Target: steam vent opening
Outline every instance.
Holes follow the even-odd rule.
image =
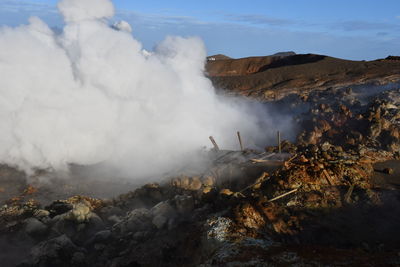
[[[245,14],[230,7],[225,16],[204,4],[153,3],[137,4],[137,11],[131,11],[131,4],[108,0],[70,0],[29,2],[7,1],[0,3],[0,266],[282,266],[300,265],[343,266],[400,266],[400,240],[398,236],[400,213],[400,61],[395,54],[375,60],[349,60],[336,57],[340,50],[329,50],[332,36],[302,31],[301,35],[318,37],[316,44],[305,49],[306,42],[295,42],[300,35],[296,27],[315,27],[297,20]],[[262,51],[275,51],[275,43],[283,52],[252,56],[259,44],[234,42],[266,35],[274,36]],[[359,22],[355,25],[338,24],[347,35],[371,24]],[[373,35],[388,42],[392,36],[387,32]],[[333,56],[308,51],[332,51]],[[356,38],[350,38],[348,45],[358,44]],[[206,6],[209,16],[200,16]],[[229,4],[224,0],[213,8]],[[261,3],[255,13],[264,12]],[[186,12],[185,17],[175,12]]]

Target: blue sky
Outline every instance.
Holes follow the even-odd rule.
[[[148,0],[144,1],[122,0],[114,0],[117,12],[114,20],[124,19],[132,25],[134,36],[143,43],[145,48],[151,50],[154,45],[168,35],[199,36],[204,40],[210,55],[221,53],[234,57],[240,57],[271,54],[282,51],[294,51],[298,53],[315,53],[356,60],[382,58],[388,55],[400,55],[400,0],[394,0],[291,0],[204,0],[200,1],[186,0]],[[30,15],[38,16],[54,27],[62,27],[62,20],[56,11],[57,0],[0,0],[0,25],[15,26],[26,22]]]

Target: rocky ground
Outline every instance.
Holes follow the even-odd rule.
[[[108,199],[90,194],[90,184],[83,193],[72,189],[59,200],[42,199],[46,191],[29,183],[24,174],[5,166],[0,169],[4,204],[0,209],[0,259],[4,266],[247,266],[340,266],[344,265],[367,266],[400,266],[400,239],[397,234],[400,221],[400,91],[395,83],[384,86],[337,87],[289,93],[265,105],[293,115],[298,131],[297,140],[282,141],[280,154],[277,146],[269,146],[262,150],[245,149],[241,151],[213,150],[209,152],[212,163],[208,169],[195,175],[184,174],[141,186],[134,190]],[[116,188],[114,192],[121,192],[126,185]],[[18,178],[21,183],[12,183]]]

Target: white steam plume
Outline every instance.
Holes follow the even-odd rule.
[[[62,34],[57,35],[39,18],[32,17],[29,24],[15,28],[0,27],[0,161],[5,164],[14,165],[29,172],[34,168],[51,168],[64,171],[70,163],[87,165],[102,162],[118,167],[133,175],[149,175],[165,171],[175,162],[181,161],[191,152],[209,143],[208,136],[213,134],[222,147],[237,147],[234,135],[237,129],[252,137],[258,131],[256,118],[246,113],[236,105],[218,99],[210,82],[203,74],[206,54],[203,43],[197,38],[170,37],[157,46],[153,53],[144,53],[140,43],[134,39],[128,31],[118,31],[108,26],[106,19],[113,16],[114,10],[110,0],[62,0],[58,6],[66,24]],[[124,29],[129,28],[123,23]]]

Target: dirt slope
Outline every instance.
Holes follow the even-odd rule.
[[[325,89],[331,87],[342,87],[351,85],[372,83],[377,84],[384,84],[392,82],[396,82],[400,80],[400,61],[395,57],[389,57],[383,60],[367,61],[353,61],[340,59],[321,55],[310,54],[288,55],[284,54],[281,56],[277,55],[262,57],[252,57],[237,59],[224,58],[219,55],[215,60],[208,60],[206,66],[206,71],[216,88],[225,90],[233,94],[237,94],[249,96],[264,100],[268,100],[279,99],[291,93],[298,93],[302,94],[317,89]]]

